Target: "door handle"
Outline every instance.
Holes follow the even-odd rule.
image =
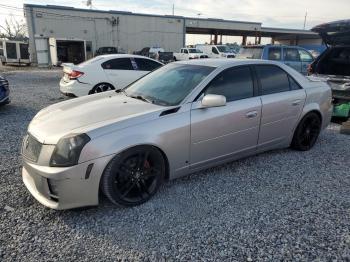
[[[253,118],[257,116],[258,112],[256,111],[253,111],[246,113],[246,117],[249,118]]]
[[[296,100],[292,102],[292,106],[296,106],[300,104],[301,100]]]

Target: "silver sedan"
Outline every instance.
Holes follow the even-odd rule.
[[[114,91],[78,98],[52,105],[40,111],[31,122],[23,142],[22,153],[24,162],[22,174],[24,183],[32,195],[42,204],[53,209],[65,209],[98,204],[100,190],[104,193],[110,201],[117,205],[132,206],[140,204],[150,199],[164,181],[175,178],[222,163],[273,149],[289,147],[298,150],[308,150],[312,148],[321,132],[329,123],[332,111],[331,91],[328,85],[323,82],[310,80],[287,66],[279,63],[256,60],[204,59],[169,64],[149,74],[122,90]]]

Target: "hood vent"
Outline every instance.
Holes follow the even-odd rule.
[[[159,115],[160,117],[166,115],[172,114],[178,112],[178,109],[179,111],[180,107],[174,107],[176,108],[172,108],[164,111]]]

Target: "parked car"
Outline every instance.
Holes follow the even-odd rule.
[[[118,54],[118,49],[115,47],[101,47],[95,52],[95,56],[103,55],[108,54]]]
[[[63,70],[64,74],[60,82],[60,90],[64,95],[76,97],[102,92],[115,89],[120,89],[125,87],[139,78],[152,71],[162,66],[163,64],[152,59],[141,56],[122,54],[117,54],[115,55],[102,55],[86,61],[78,65],[68,64],[64,64]]]
[[[290,147],[299,150],[308,150],[313,147],[321,130],[329,124],[332,111],[330,86],[322,81],[311,81],[286,65],[270,61],[225,59],[199,59],[187,61],[170,63],[138,80],[123,90],[113,91],[66,101],[52,105],[40,111],[31,122],[23,143],[22,153],[24,159],[22,173],[24,183],[33,196],[43,205],[56,209],[65,209],[98,204],[100,190],[115,204],[125,206],[134,206],[149,200],[157,191],[163,181],[176,178],[211,166],[272,149]]]
[[[174,60],[176,61],[180,61],[194,59],[208,58],[208,55],[204,53],[200,50],[195,48],[181,48],[179,53],[174,53]]]
[[[232,49],[225,45],[209,45],[203,44],[205,45],[199,44],[201,45],[196,45],[196,49],[198,49],[202,51],[203,53],[207,54],[209,58],[235,58],[236,54],[237,53],[232,52]]]
[[[8,82],[4,77],[0,76],[0,105],[4,105],[10,103],[10,99],[9,96],[10,92],[9,88],[9,84]]]
[[[342,20],[319,25],[313,28],[312,31],[319,33],[327,47],[327,48],[309,67],[309,74],[320,79],[328,82],[332,89],[335,106],[335,116],[347,117],[349,116],[350,102],[350,20]]]
[[[240,50],[236,57],[236,58],[243,59],[249,58],[252,59],[261,59],[277,61],[281,62],[293,68],[297,71],[305,75],[307,74],[307,68],[314,60],[313,56],[306,49],[296,46],[274,45],[252,45],[250,46],[243,46]]]
[[[167,52],[163,51],[165,52],[158,52],[156,56],[156,60],[164,64],[166,64],[174,61],[173,54],[173,52]]]

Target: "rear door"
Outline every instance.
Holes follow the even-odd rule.
[[[258,144],[258,148],[264,150],[288,143],[302,111],[305,102],[306,96],[305,90],[301,88],[297,82],[283,70],[279,67],[274,65],[256,65],[255,68],[259,83],[259,91],[262,104],[262,114]]]
[[[241,156],[255,152],[258,139],[259,127],[261,112],[261,102],[260,98],[254,96],[254,82],[252,76],[252,72],[249,66],[228,68],[214,78],[203,91],[198,101],[193,102],[191,112],[191,167],[196,168],[214,162],[235,156]],[[201,98],[207,94],[214,94],[226,96],[227,105],[221,107],[205,108],[200,108]]]
[[[283,50],[283,62],[294,69],[299,72],[302,72],[301,67],[301,62],[299,53],[297,48],[288,47],[284,47]]]
[[[107,78],[109,82],[113,84],[116,89],[120,89],[123,88],[140,77],[141,74],[135,70],[130,59],[131,58],[114,58],[116,59],[111,59],[104,62],[101,65]]]

